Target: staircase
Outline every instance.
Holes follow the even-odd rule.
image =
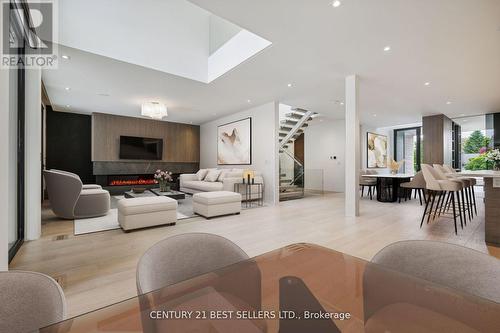
[[[279,141],[280,163],[280,201],[300,198],[304,197],[304,166],[302,162],[295,158],[292,148],[295,140],[303,133],[309,122],[313,119],[316,114],[315,112],[305,110],[298,108],[294,108],[291,112],[286,114],[284,118],[280,120]]]

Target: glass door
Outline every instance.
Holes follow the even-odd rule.
[[[416,127],[414,128],[398,129],[394,130],[394,159],[399,162],[404,161],[400,168],[399,172],[403,173],[412,174],[419,172],[422,158],[422,150],[421,127]]]

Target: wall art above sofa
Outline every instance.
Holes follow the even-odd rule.
[[[218,165],[252,165],[252,118],[246,118],[233,122],[218,126],[217,131],[218,131],[217,140],[218,140],[217,147],[217,155]]]

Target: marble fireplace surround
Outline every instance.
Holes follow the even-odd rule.
[[[123,161],[118,162],[110,161],[93,161],[93,174],[96,176],[119,175],[135,175],[152,174],[158,169],[170,171],[175,174],[186,173],[196,173],[199,169],[199,163],[168,162],[154,161],[149,162],[149,161],[142,162],[142,161],[127,162]]]

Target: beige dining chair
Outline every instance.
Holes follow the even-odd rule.
[[[426,186],[425,179],[423,175],[422,171],[418,171],[410,182],[400,183],[400,187],[408,191],[407,195],[404,197],[410,197],[411,199],[412,192],[414,189],[416,195],[418,194],[420,202],[420,205],[423,205],[422,196],[425,200],[425,190]],[[401,197],[400,195],[399,202],[401,202]]]
[[[452,215],[454,222],[455,232],[457,235],[457,213],[459,217],[462,230],[463,228],[463,220],[462,216],[463,208],[460,197],[460,193],[463,189],[463,183],[451,180],[437,172],[433,167],[427,164],[422,164],[422,170],[426,184],[426,188],[429,194],[425,208],[422,217],[420,226],[421,228],[427,215],[427,223],[439,217],[443,216],[448,217],[448,213]],[[438,198],[436,203],[436,197]]]
[[[64,320],[66,311],[66,303],[63,291],[56,281],[48,276],[37,272],[19,271],[12,270],[7,272],[0,272],[0,332],[18,333],[33,332],[41,328]]]
[[[359,181],[359,185],[361,189],[361,198],[362,196],[363,198],[364,194],[365,187],[368,187],[368,189],[367,195],[369,195],[371,201],[373,198],[374,193],[375,195],[377,182],[376,178],[367,177],[363,177],[363,175],[373,175],[377,174],[377,172],[373,170],[360,170]]]

